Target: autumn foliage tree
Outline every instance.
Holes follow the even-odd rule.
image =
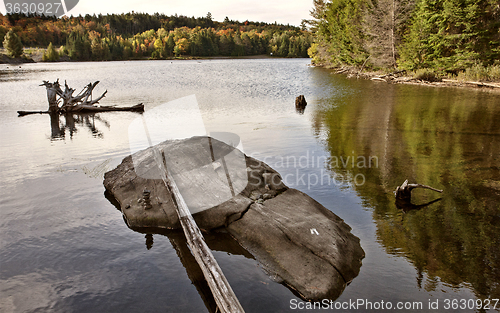
[[[119,15],[89,15],[74,17],[51,18],[40,16],[0,15],[0,37],[3,31],[14,29],[24,43],[29,46],[47,47],[51,42],[54,46],[63,46],[62,50],[70,59],[80,61],[138,59],[146,58],[161,59],[183,56],[240,56],[272,53],[274,44],[277,48],[273,55],[285,57],[306,57],[305,51],[309,48],[311,37],[310,33],[294,26],[245,21],[241,22],[225,19],[222,23],[213,20],[211,14],[200,18],[190,18],[180,15],[169,16],[158,14],[128,13]]]
[[[15,32],[11,29],[4,37],[3,46],[6,50],[7,54],[12,57],[19,57],[21,56],[23,52],[23,48],[22,43],[20,39]]]

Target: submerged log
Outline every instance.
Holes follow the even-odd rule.
[[[397,187],[395,192],[395,196],[397,200],[404,201],[411,203],[411,191],[416,188],[423,188],[432,190],[441,193],[444,191],[426,185],[418,184],[409,184],[407,179],[406,179],[402,185]]]
[[[128,225],[132,228],[141,227],[178,229],[182,227],[174,205],[174,196],[164,185],[162,179],[154,176],[158,172],[154,155],[154,149],[164,152],[168,167],[198,226],[206,231],[224,228],[265,267],[267,273],[276,281],[285,285],[305,300],[336,299],[348,284],[358,275],[364,254],[358,239],[350,232],[350,228],[342,219],[302,192],[285,186],[280,175],[265,163],[245,155],[239,150],[214,138],[206,137],[195,137],[184,140],[167,141],[125,158],[117,168],[105,174],[104,183],[107,192],[116,199]],[[144,190],[150,191],[148,204],[152,207],[146,210],[143,197]],[[243,164],[238,163],[241,158]]]
[[[127,107],[104,106],[100,106],[86,105],[81,104],[71,107],[72,108],[64,113],[96,113],[104,112],[121,111],[140,112],[144,112],[144,105],[145,104],[141,103],[136,105]],[[52,111],[17,111],[18,116],[23,116],[33,114],[45,114],[52,113]],[[55,113],[58,113],[57,110]],[[58,112],[63,113],[65,112]]]

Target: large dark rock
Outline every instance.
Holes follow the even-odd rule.
[[[270,276],[294,290],[304,299],[313,300],[328,298],[335,299],[341,294],[347,284],[358,275],[364,253],[357,238],[350,232],[350,228],[342,219],[302,192],[286,187],[281,180],[281,176],[267,165],[218,140],[206,137],[195,137],[180,141],[168,141],[125,158],[117,168],[105,174],[104,184],[107,192],[115,198],[130,228],[154,227],[175,229],[181,227],[171,197],[158,174],[158,160],[154,156],[154,149],[165,154],[167,166],[187,203],[199,227],[207,231],[223,227],[245,248],[253,254],[265,267]]]
[[[288,188],[282,183],[280,175],[266,164],[255,159],[246,156],[239,150],[213,138],[209,141],[207,137],[194,137],[180,141],[167,141],[155,146],[159,151],[163,151],[168,161],[167,165],[195,220],[201,229],[209,230],[228,225],[232,221],[239,219],[254,201],[264,201],[263,198],[271,198]],[[148,227],[170,228],[171,229],[180,228],[180,224],[174,207],[172,197],[160,178],[157,163],[153,155],[153,148],[148,148],[124,159],[117,168],[106,173],[104,177],[104,185],[107,192],[117,200],[129,226],[133,228]],[[144,190],[149,192],[149,201],[144,200]],[[230,176],[231,188],[229,188],[227,175]],[[235,195],[230,194],[232,188]]]
[[[359,239],[350,233],[350,227],[339,217],[305,194],[295,189],[289,189],[280,195],[261,204],[253,203],[242,218],[228,225],[228,231],[263,264],[272,275],[297,291],[303,298],[310,299],[337,298],[341,293],[346,285],[358,275],[364,253],[359,243]]]

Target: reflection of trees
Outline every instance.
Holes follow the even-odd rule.
[[[444,89],[408,86],[374,84],[369,82],[352,82],[360,85],[356,92],[350,91],[339,92],[324,100],[325,105],[316,112],[313,124],[316,134],[326,134],[325,144],[332,156],[378,156],[380,167],[362,168],[348,164],[346,168],[332,170],[336,172],[349,172],[351,177],[362,173],[366,179],[365,185],[354,187],[367,207],[371,207],[377,227],[377,237],[389,253],[405,255],[419,271],[418,285],[430,290],[436,287],[438,280],[456,286],[462,283],[469,283],[480,297],[499,298],[500,291],[500,109],[497,96],[468,90]],[[409,210],[405,214],[396,207],[392,191],[406,179],[444,189],[443,199],[419,210]],[[414,191],[415,204],[424,204],[434,199],[437,195],[422,190]]]
[[[50,114],[51,124],[51,140],[65,139],[68,132],[70,140],[73,138],[74,134],[78,132],[78,127],[82,126],[90,130],[93,137],[98,138],[102,138],[103,134],[96,126],[97,122],[109,129],[111,124],[106,120],[100,117],[99,114],[92,113],[90,114],[76,114],[68,113],[64,115],[54,114]],[[64,118],[64,122],[60,121],[62,116]]]

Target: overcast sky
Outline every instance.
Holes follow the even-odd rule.
[[[199,0],[123,0],[117,1],[95,0],[80,0],[74,9],[68,13],[73,15],[84,14],[126,13],[131,11],[147,13],[163,13],[167,15],[172,15],[176,13],[180,15],[200,17],[205,15],[211,11],[214,20],[219,21],[223,21],[226,16],[233,20],[245,21],[246,20],[272,23],[276,22],[284,24],[288,24],[299,26],[302,19],[310,19],[309,12],[312,6],[312,0]],[[4,14],[6,13],[3,1],[0,4],[0,11]]]

